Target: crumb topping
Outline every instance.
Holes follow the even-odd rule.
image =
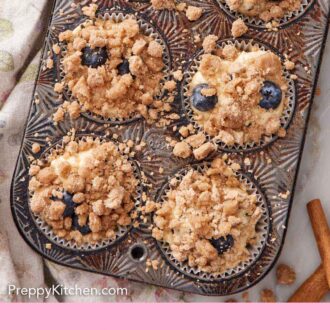
[[[201,96],[211,96],[215,93],[217,97],[214,108],[201,111],[192,105],[194,112],[194,119],[204,131],[212,137],[220,140],[229,145],[236,143],[241,145],[248,142],[258,142],[263,135],[270,136],[278,132],[281,127],[280,119],[287,104],[286,94],[288,86],[283,74],[281,59],[271,51],[265,51],[253,46],[250,51],[242,51],[231,45],[227,45],[211,54],[203,54],[198,71],[193,77],[190,88],[190,92],[193,98],[195,87],[204,86],[201,92]],[[261,106],[262,95],[261,91],[264,84],[269,81],[277,85],[282,96],[278,101],[278,106],[274,109],[266,109]]]
[[[277,301],[275,293],[271,290],[269,289],[265,289],[261,291],[260,296],[260,301],[264,303],[275,303]]]
[[[289,285],[293,284],[296,280],[296,273],[293,268],[289,266],[284,264],[280,264],[277,268],[276,272],[277,282],[279,284],[285,285]]]
[[[207,35],[203,41],[203,49],[205,53],[209,53],[213,52],[216,48],[216,42],[218,41],[218,37],[215,35]]]
[[[195,170],[191,170],[167,193],[165,200],[158,208],[155,214],[154,221],[153,237],[169,244],[173,256],[180,262],[187,262],[190,267],[196,267],[203,271],[211,273],[220,273],[239,264],[250,256],[248,245],[255,244],[258,238],[256,231],[256,225],[260,217],[261,212],[256,202],[256,196],[248,192],[246,187],[237,178],[233,170],[220,157],[212,161],[211,166],[202,173]],[[225,239],[229,240],[231,236],[232,244],[227,251],[218,250],[215,243]]]
[[[84,243],[95,243],[108,238],[114,238],[118,226],[127,226],[131,223],[134,216],[131,212],[134,207],[134,196],[137,185],[137,181],[134,175],[132,165],[120,152],[114,142],[102,142],[98,139],[86,138],[85,140],[73,141],[68,142],[62,150],[52,152],[44,165],[31,165],[29,189],[31,196],[30,204],[32,212],[48,224],[56,235],[69,241],[73,241],[80,245]]]
[[[253,17],[258,17],[266,22],[270,21],[273,19],[280,19],[284,17],[288,13],[299,9],[301,5],[301,0],[278,0],[280,1],[272,0],[225,0],[231,10],[236,11],[248,16]]]
[[[196,21],[197,20],[201,17],[203,13],[203,9],[198,7],[192,6],[188,6],[187,10],[186,11],[186,15],[188,19],[188,20],[192,21]]]
[[[174,9],[175,7],[175,1],[173,0],[151,0],[151,3],[154,9],[158,10],[169,9]]]
[[[241,18],[239,18],[233,22],[231,31],[234,38],[236,38],[240,37],[245,34],[248,30],[248,28],[244,22]]]
[[[163,47],[155,40],[141,32],[138,22],[134,17],[130,17],[118,23],[111,20],[94,19],[86,22],[75,29],[62,32],[59,36],[60,41],[66,43],[66,52],[63,58],[63,67],[65,76],[61,84],[65,84],[79,104],[78,112],[89,111],[106,118],[125,119],[138,115],[142,116],[148,120],[156,120],[162,111],[167,111],[169,105],[155,98],[161,91],[161,81],[164,77]],[[68,103],[58,109],[58,113],[54,117],[55,121],[63,120],[64,113],[67,112]],[[60,92],[59,85],[55,85],[55,89]]]

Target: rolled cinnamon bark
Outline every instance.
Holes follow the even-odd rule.
[[[325,295],[329,290],[325,270],[321,264],[317,269],[298,289],[288,301],[289,302],[319,302]]]
[[[318,247],[323,263],[323,266],[328,284],[329,289],[330,287],[330,231],[328,223],[320,201],[321,200],[317,199],[313,200],[307,204],[307,207],[314,233]]]

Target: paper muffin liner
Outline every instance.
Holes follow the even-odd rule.
[[[243,14],[239,12],[231,10],[225,0],[216,0],[225,13],[235,20],[240,18],[244,21],[246,25],[259,28],[265,29],[266,22],[257,17],[250,17]],[[285,13],[285,16],[278,20],[275,20],[279,23],[279,27],[283,27],[295,21],[300,18],[311,8],[315,1],[316,0],[302,0],[301,7],[297,10]]]
[[[101,241],[94,243],[86,243],[79,245],[75,241],[71,240],[71,241],[59,237],[55,234],[50,226],[42,219],[38,216],[33,213],[29,206],[29,210],[32,218],[33,218],[39,229],[50,241],[65,248],[80,251],[91,251],[96,250],[110,246],[114,245],[120,241],[132,228],[132,224],[125,226],[120,226],[118,225],[115,231],[115,238],[109,239],[105,239]],[[137,165],[134,161],[130,160],[130,164],[133,166],[134,175],[138,182],[137,188],[135,193],[133,197],[135,204],[134,208],[131,211],[131,213],[137,210],[141,205],[141,198],[143,189],[141,183],[140,171]],[[39,158],[44,164],[48,164],[48,158],[54,151],[58,151],[59,155],[63,149],[65,145],[62,140],[61,140],[43,152]],[[116,141],[102,137],[98,137],[102,143],[111,141],[117,145]],[[75,141],[84,140],[89,136],[80,135],[76,137]],[[29,199],[28,203],[30,207],[30,198],[34,195],[30,191],[28,195]],[[97,136],[91,136],[96,140]]]
[[[196,130],[205,134],[209,140],[215,139],[214,137],[205,132],[203,128],[194,118],[194,111],[191,105],[190,96],[190,85],[193,78],[199,68],[202,55],[206,54],[201,50],[194,56],[185,72],[181,91],[183,108],[188,120],[192,123]],[[294,80],[291,77],[291,73],[283,67],[283,76],[287,82],[288,88],[286,95],[287,103],[280,119],[281,128],[287,129],[289,126],[295,110],[296,100],[296,89]],[[258,142],[248,142],[242,145],[237,143],[229,145],[217,139],[217,144],[219,149],[228,152],[242,152],[255,150],[263,148],[273,142],[279,137],[276,133],[271,136],[264,135]],[[222,48],[227,45],[235,45],[239,50],[246,51],[250,51],[252,47],[258,46],[260,50],[273,51],[283,62],[284,58],[281,54],[271,47],[264,44],[259,41],[248,39],[243,39],[239,40],[233,39],[218,41],[218,48]]]
[[[160,44],[163,48],[163,61],[165,65],[163,70],[164,76],[160,83],[160,93],[155,98],[159,100],[163,98],[163,87],[166,81],[170,80],[171,62],[169,51],[165,41],[155,27],[150,23],[139,16],[117,11],[112,13],[107,12],[97,14],[97,19],[110,20],[116,23],[119,23],[130,17],[135,18],[140,26],[140,30],[143,34],[152,38]],[[84,111],[80,115],[97,122],[115,125],[126,124],[138,119],[142,118],[142,116],[136,113],[131,115],[127,118],[107,118],[90,111]],[[59,69],[58,76],[59,80],[63,81],[65,77],[65,73],[63,65],[63,60],[67,51],[65,42],[59,42],[61,50],[59,64]],[[72,94],[67,85],[65,85],[64,95],[66,100],[71,101],[71,102],[77,100]],[[87,17],[84,20],[80,20],[78,26],[91,19]],[[78,100],[79,105],[83,108],[83,107]]]
[[[257,237],[258,235],[257,242],[254,246],[250,246],[248,249],[250,252],[250,257],[233,268],[228,269],[221,273],[210,273],[200,270],[196,267],[190,267],[187,262],[180,262],[174,257],[170,248],[169,244],[163,241],[157,241],[157,244],[167,261],[173,266],[185,275],[196,278],[200,280],[211,281],[228,279],[241,273],[247,270],[252,264],[258,260],[265,246],[270,230],[270,217],[266,199],[257,184],[250,179],[247,175],[236,171],[235,173],[240,182],[244,184],[249,194],[253,194],[257,196],[257,205],[261,210],[261,215],[256,227]],[[170,181],[174,178],[180,182],[183,178],[191,169],[196,170],[201,173],[204,173],[210,166],[210,162],[205,162],[200,164],[196,164],[181,170],[176,173],[173,178],[170,178],[160,191],[157,198],[157,202],[162,203],[166,200],[166,195],[171,189]]]

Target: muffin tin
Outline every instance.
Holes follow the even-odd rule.
[[[100,0],[98,14],[105,18],[123,17],[128,14],[134,14],[142,25],[163,42],[169,69],[175,70],[182,66],[186,77],[178,87],[173,108],[181,117],[167,128],[157,128],[147,124],[141,117],[122,122],[107,120],[92,115],[86,114],[75,120],[66,120],[55,126],[51,118],[56,108],[63,102],[53,90],[54,86],[61,74],[61,58],[52,54],[52,45],[58,42],[58,33],[78,25],[83,21],[81,6],[88,5],[90,0],[79,1],[80,6],[73,8],[69,0],[56,0],[54,5],[33,98],[25,129],[24,136],[11,187],[11,206],[15,222],[24,239],[40,254],[53,262],[80,269],[193,293],[208,295],[227,295],[237,293],[254,285],[266,275],[277,260],[284,242],[308,120],[316,85],[327,32],[330,7],[329,0],[303,1],[302,9],[281,19],[279,31],[268,31],[259,21],[244,18],[249,25],[249,30],[245,37],[235,41],[231,38],[231,24],[236,14],[229,11],[222,0],[185,0],[187,4],[203,7],[203,15],[197,22],[189,22],[183,13],[172,11],[155,11],[147,1]],[[174,260],[166,247],[151,237],[150,228],[152,216],[120,234],[116,241],[82,249],[64,243],[48,234],[30,211],[28,186],[29,180],[28,173],[31,159],[44,157],[50,149],[61,144],[62,139],[72,128],[80,138],[88,135],[111,138],[113,134],[119,135],[119,140],[131,139],[137,143],[143,140],[147,143],[146,148],[135,156],[136,171],[145,173],[146,180],[140,189],[153,199],[160,200],[168,187],[169,180],[175,176],[179,177],[189,168],[201,168],[205,163],[175,158],[165,139],[166,135],[178,138],[178,133],[172,129],[190,122],[185,95],[185,84],[190,69],[200,54],[201,47],[193,42],[196,33],[203,37],[211,33],[219,36],[219,45],[226,42],[256,43],[283,56],[287,54],[296,64],[297,81],[290,83],[290,111],[286,112],[282,124],[288,130],[285,138],[273,137],[265,142],[253,146],[229,148],[220,144],[217,151],[210,156],[206,163],[218,155],[227,154],[230,160],[241,163],[241,172],[237,174],[256,193],[263,212],[262,220],[259,225],[263,237],[251,260],[235,269],[229,270],[220,276],[215,276],[190,269]],[[159,261],[162,267],[146,270],[146,262],[148,258]],[[54,69],[44,69],[44,63],[50,54],[55,62]],[[32,143],[39,143],[42,147],[40,153],[35,156],[32,152]],[[243,161],[247,156],[250,161],[250,165]],[[159,167],[164,168],[164,172],[159,174]],[[66,92],[63,98],[71,98]]]

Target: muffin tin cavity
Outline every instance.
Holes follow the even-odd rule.
[[[258,17],[253,17],[247,16],[239,12],[231,10],[225,0],[215,0],[224,11],[227,15],[233,19],[239,19],[239,18],[243,19],[246,24],[250,27],[261,29],[266,29],[267,22],[264,21]],[[293,23],[303,17],[309,9],[311,9],[315,2],[315,0],[301,0],[301,5],[299,9],[291,12],[287,12],[283,17],[277,20],[278,24],[278,27],[282,28],[286,28],[288,25]]]
[[[205,54],[204,51],[199,51],[191,60],[186,69],[181,90],[182,98],[182,107],[188,119],[200,133],[202,132],[207,135],[210,140],[215,137],[208,135],[200,124],[195,120],[194,116],[196,112],[192,107],[191,98],[191,84],[195,74],[198,72],[202,56]],[[294,114],[296,103],[296,89],[294,80],[291,79],[291,73],[283,67],[283,76],[286,81],[288,88],[285,96],[286,102],[284,105],[284,110],[280,119],[281,128],[287,130]],[[273,133],[270,137],[265,135],[257,142],[249,142],[242,144],[234,143],[236,144],[229,145],[219,139],[216,139],[219,150],[227,152],[246,152],[256,150],[261,150],[278,139],[278,135]],[[233,45],[239,50],[249,52],[254,46],[261,50],[274,52],[283,62],[283,58],[280,53],[273,48],[259,41],[247,39],[237,40],[228,39],[228,40],[219,41],[217,45],[218,49],[221,49],[227,45]]]
[[[195,267],[190,267],[187,262],[180,262],[174,257],[172,252],[168,243],[160,240],[157,242],[159,248],[169,263],[182,273],[193,278],[208,281],[221,280],[230,278],[238,275],[243,272],[253,264],[260,256],[268,239],[271,223],[270,214],[267,206],[267,202],[265,197],[262,193],[256,182],[252,181],[247,175],[240,172],[236,172],[235,175],[238,179],[247,189],[248,194],[256,196],[256,205],[261,209],[261,214],[256,226],[256,232],[257,236],[256,243],[247,247],[251,256],[236,266],[220,273],[211,273],[202,271]],[[210,163],[204,162],[206,163],[197,164],[190,166],[179,171],[162,187],[157,196],[157,203],[163,203],[166,199],[166,195],[171,189],[170,181],[174,178],[179,184],[185,175],[191,170],[195,170],[202,174],[210,167]]]
[[[203,8],[203,14],[198,21],[190,22],[183,11],[169,10],[155,10],[145,1],[84,1],[72,7],[67,0],[55,0],[32,102],[25,129],[21,148],[11,186],[11,206],[14,219],[18,229],[27,243],[45,258],[65,266],[197,294],[220,296],[230,295],[248,289],[260,281],[271,269],[278,257],[284,242],[307,125],[320,65],[328,24],[330,5],[328,0],[302,1],[302,8],[280,20],[278,30],[266,31],[264,22],[255,18],[248,18],[230,11],[223,0],[186,0],[187,4]],[[55,123],[52,119],[61,103],[77,101],[65,87],[62,96],[53,89],[64,78],[63,59],[67,51],[65,43],[58,45],[60,32],[74,29],[88,20],[81,7],[95,3],[99,6],[94,20],[121,22],[130,16],[134,17],[144,35],[149,36],[158,42],[163,50],[164,78],[161,85],[168,83],[166,91],[154,97],[173,107],[164,109],[164,116],[154,123],[146,120],[141,116],[133,116],[124,120],[120,118],[105,118],[90,112],[82,112],[79,118],[72,118],[66,113],[62,121]],[[199,162],[192,157],[184,158],[176,157],[173,152],[173,140],[184,140],[187,129],[191,135],[204,131],[194,120],[190,102],[189,87],[192,79],[198,69],[203,52],[200,48],[204,38],[211,34],[218,36],[217,48],[232,44],[243,51],[255,46],[262,50],[268,50],[279,56],[283,65],[283,77],[288,89],[286,93],[287,103],[280,121],[282,130],[280,135],[264,137],[257,143],[227,145],[217,140],[218,149]],[[134,176],[138,183],[134,198],[133,212],[137,211],[137,217],[128,226],[118,227],[113,238],[80,245],[56,236],[51,228],[31,211],[29,187],[31,166],[39,160],[45,163],[52,150],[60,152],[68,135],[81,139],[92,137],[116,143],[134,145],[125,153],[134,170]],[[239,164],[241,169],[236,174],[240,182],[246,185],[250,193],[257,195],[257,204],[262,212],[256,227],[258,236],[256,243],[249,246],[250,257],[235,267],[219,274],[201,271],[175,259],[168,245],[153,237],[153,214],[146,211],[147,201],[162,202],[170,188],[170,181],[175,177],[180,181],[190,168],[202,171],[217,157]],[[241,16],[249,27],[248,38],[230,39],[233,20]],[[85,49],[85,63],[92,66],[103,64],[105,53],[101,46],[97,54]],[[272,84],[267,84],[264,93],[275,97],[264,101],[264,107],[269,108],[278,102]],[[233,243],[229,236],[214,243],[220,252],[227,251]],[[295,69],[289,72],[284,69],[285,58],[295,63]],[[172,71],[182,70],[183,78],[173,82]],[[68,203],[67,215],[72,213],[70,196],[66,196]],[[214,104],[216,98],[211,98],[209,104],[202,104],[206,110]],[[121,73],[127,72],[127,63],[120,68]],[[206,140],[212,140],[212,136],[206,136]],[[165,115],[173,116],[169,121]]]
[[[165,40],[154,25],[138,15],[134,15],[124,12],[117,11],[113,12],[102,12],[98,14],[96,19],[117,23],[121,23],[126,20],[132,18],[136,20],[139,26],[141,34],[151,38],[162,46],[163,50],[163,56],[162,56],[164,67],[162,71],[163,77],[159,83],[159,88],[160,92],[155,95],[155,100],[162,100],[164,95],[163,89],[164,83],[170,79],[171,63],[170,54]],[[100,114],[87,110],[81,112],[81,115],[90,120],[92,120],[100,124],[105,123],[113,125],[124,124],[128,124],[133,121],[141,118],[142,116],[137,113],[133,113],[126,118],[108,117],[110,118],[105,117]],[[58,81],[64,81],[66,75],[63,64],[63,60],[66,56],[67,52],[67,46],[65,42],[60,42],[61,52],[59,55],[59,66],[57,71]],[[77,98],[72,95],[72,91],[69,89],[67,84],[65,84],[65,89],[63,93],[65,100],[70,102],[77,101]],[[120,76],[127,73],[128,66],[129,64],[124,61],[118,68]],[[84,24],[89,19],[86,19],[78,24],[75,28],[78,28]],[[100,48],[99,55],[105,53],[104,48]],[[84,106],[78,102],[82,110]],[[86,51],[82,56],[84,61]],[[102,59],[100,59],[101,63],[102,65]],[[92,57],[92,53],[90,57]]]
[[[29,197],[30,213],[38,227],[51,242],[66,248],[79,251],[93,251],[113,245],[119,242],[131,229],[134,219],[132,219],[132,223],[125,226],[117,224],[113,230],[115,234],[108,238],[98,239],[94,242],[84,242],[79,244],[73,239],[69,240],[54,233],[52,228],[42,217],[35,214],[31,209],[31,199],[33,194],[30,190]],[[63,214],[63,219],[67,216],[72,218],[73,226],[76,226],[78,231],[84,235],[93,234],[88,224],[89,219],[87,219],[87,224],[82,227],[78,224],[77,215],[74,209],[83,203],[72,203],[72,195],[64,191],[63,198],[50,197],[51,200],[58,200],[63,202],[66,204],[66,208]],[[142,190],[140,172],[136,162],[129,160],[129,164],[132,166],[133,172],[133,176],[137,181],[136,189],[131,199],[134,201],[134,206],[129,214],[132,216],[134,212],[136,213],[141,204],[141,198]],[[63,148],[68,145],[62,142],[64,141],[60,141],[46,150],[40,156],[37,164],[44,164],[39,167],[42,169],[46,167],[50,164],[48,159],[51,155],[55,155],[55,160],[63,154]],[[87,138],[91,139],[91,136],[79,136],[74,141],[76,142],[83,141],[85,142]],[[109,141],[117,145],[114,141],[103,139],[99,140],[101,145]],[[72,208],[72,212],[70,214],[66,214],[68,208]],[[30,182],[33,177],[30,177]]]

